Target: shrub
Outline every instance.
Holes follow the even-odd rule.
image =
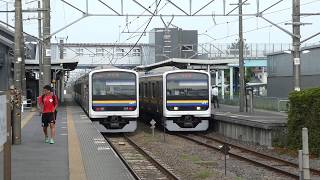
[[[302,128],[304,127],[308,128],[309,140],[309,151],[314,154],[320,155],[320,88],[311,88],[313,89],[308,89],[298,92],[294,92],[290,93],[289,98],[290,106],[288,114],[288,144],[289,148],[296,149],[302,149]]]

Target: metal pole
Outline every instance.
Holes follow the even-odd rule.
[[[191,16],[192,13],[192,0],[189,0],[189,12]]]
[[[12,142],[11,137],[11,111],[10,92],[8,92],[7,95],[7,140],[5,144],[4,145],[4,154],[3,152],[4,158],[4,180],[11,180],[11,146]]]
[[[215,75],[215,84],[217,87],[218,83],[218,78],[219,74],[218,70],[216,70]]]
[[[299,180],[303,180],[303,154],[302,150],[300,150],[298,151],[298,155],[299,169]]]
[[[221,96],[222,94],[222,99],[224,99],[225,91],[225,85],[224,74],[224,70],[221,70],[221,93],[222,91]]]
[[[309,180],[311,179],[310,177],[309,160],[309,156],[308,139],[308,129],[306,128],[302,128],[302,137],[303,153],[303,172],[304,178],[305,180]]]
[[[42,2],[43,8],[47,10],[48,11],[43,12],[43,43],[44,41],[43,48],[43,55],[44,53],[43,62],[43,83],[47,85],[50,85],[51,83],[51,51],[50,53],[51,48],[50,39],[51,41],[50,30],[50,0],[42,0]]]
[[[254,112],[253,107],[253,88],[251,89],[249,89],[249,99],[250,107],[249,112],[252,113]]]
[[[22,54],[21,45],[23,36],[22,35],[22,29],[21,25],[22,17],[22,7],[21,0],[16,0],[15,3],[15,38],[14,36],[15,44],[15,53],[14,74],[14,80],[15,96],[15,100],[13,112],[13,128],[13,144],[21,144],[21,97],[22,81],[21,83],[22,77],[21,67],[22,61]]]
[[[233,98],[233,67],[228,68],[230,69],[230,100],[234,99]]]
[[[293,44],[293,50],[292,54],[293,62],[293,67],[294,85],[294,90],[296,91],[300,91],[300,24],[300,0],[293,0],[292,17],[292,22],[293,34],[298,36],[292,36]]]
[[[226,158],[227,154],[225,150],[224,152],[224,156],[225,166],[225,177],[227,174],[227,169],[226,171],[227,167]]]
[[[26,100],[26,83],[25,66],[25,48],[24,35],[22,34],[23,30],[23,25],[22,14],[21,16],[21,22],[20,20],[21,28],[21,44],[20,42],[21,56],[22,60],[21,65],[21,87],[22,85],[21,90],[22,100]]]
[[[242,0],[239,0],[239,71],[240,75],[239,79],[240,83],[240,96],[239,98],[240,102],[239,106],[240,104],[239,110],[240,112],[244,112],[245,100],[245,90],[244,73],[244,69],[243,52],[243,30],[242,13]]]
[[[163,120],[163,130],[164,134],[163,132],[163,139],[165,143],[166,139],[165,140],[166,133],[166,121],[164,117]]]
[[[42,45],[41,41],[38,41],[38,51],[39,67],[39,97],[42,93],[42,89],[44,85],[43,80],[43,56]],[[41,20],[42,16],[40,10],[38,13],[38,36],[40,40],[42,37],[42,27]],[[41,3],[42,2],[38,1],[38,8],[41,8]]]
[[[6,12],[7,10],[6,17],[6,21],[7,25],[6,25],[8,29],[9,22],[8,11],[8,2],[6,2]]]
[[[65,84],[64,86],[65,71],[62,71],[61,82],[61,95],[60,100],[63,104],[64,100],[64,92],[65,86],[64,88]]]

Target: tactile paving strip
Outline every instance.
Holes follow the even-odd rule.
[[[123,163],[112,149],[108,143],[104,138],[93,125],[91,121],[84,112],[80,112],[80,107],[72,106],[74,107],[70,107],[73,113],[73,117],[74,123],[79,140],[80,144],[82,157],[84,162],[85,171],[88,179],[93,180],[123,180],[134,179]]]

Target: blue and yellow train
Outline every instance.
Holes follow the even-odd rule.
[[[137,72],[130,70],[120,69],[113,67],[98,67],[77,80],[74,85],[74,97],[76,101],[84,110],[92,121],[98,121],[106,128],[105,132],[132,132],[136,130],[137,126],[137,119],[139,116],[139,81]]]
[[[209,72],[194,70],[182,70],[171,67],[162,67],[148,72],[147,74],[140,75],[140,114],[147,120],[153,119],[162,124],[168,131],[204,131],[208,129],[211,116],[211,91],[210,87],[211,81]]]

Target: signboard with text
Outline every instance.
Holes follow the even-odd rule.
[[[6,144],[7,136],[7,110],[6,99],[6,95],[0,95],[0,146],[4,144],[5,142]]]

